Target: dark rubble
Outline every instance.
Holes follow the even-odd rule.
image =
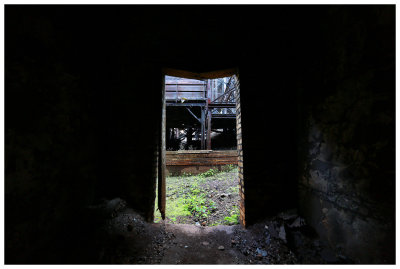
[[[260,222],[245,229],[241,225],[228,226],[222,225],[211,227],[199,227],[195,225],[158,223],[148,223],[138,214],[130,208],[126,207],[126,203],[118,198],[109,201],[105,201],[102,205],[89,209],[97,214],[108,215],[108,220],[98,229],[102,235],[97,245],[98,257],[98,263],[125,264],[301,264],[349,264],[353,262],[343,256],[334,252],[320,241],[316,234],[294,210],[281,213],[274,217]]]

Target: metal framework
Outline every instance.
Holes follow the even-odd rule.
[[[194,130],[195,134],[195,138],[199,137],[201,141],[201,149],[211,149],[211,133],[212,119],[224,120],[236,118],[236,90],[238,86],[238,80],[235,75],[228,78],[215,79],[211,80],[200,80],[188,79],[166,76],[165,87],[165,98],[167,107],[180,107],[185,108],[181,113],[190,113],[200,125],[198,129]],[[189,127],[184,135],[177,134],[176,139],[182,140],[185,136],[190,142],[193,137],[193,132],[191,126]],[[200,116],[197,115],[189,108],[200,107]]]

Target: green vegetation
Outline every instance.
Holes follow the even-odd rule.
[[[197,222],[211,226],[223,224],[233,225],[238,223],[238,211],[237,206],[234,206],[230,216],[226,216],[230,212],[225,212],[225,220],[223,214],[220,220],[211,219],[213,214],[218,210],[216,202],[220,203],[220,201],[216,200],[219,196],[218,191],[214,188],[215,184],[221,184],[227,182],[225,192],[238,195],[238,186],[228,187],[228,184],[237,184],[237,176],[236,172],[237,166],[230,165],[223,168],[221,172],[215,169],[211,169],[199,175],[194,175],[184,174],[180,176],[171,177],[167,177],[166,204],[166,208],[167,222],[172,223],[184,223],[193,224]],[[154,214],[156,223],[161,221],[161,216],[159,211],[155,210]],[[155,206],[157,209],[157,197]],[[224,212],[219,211],[219,215]]]
[[[237,186],[233,186],[235,187],[231,187],[227,190],[231,193],[235,193],[239,194],[239,187]]]
[[[218,173],[218,170],[211,169],[203,173],[198,175],[198,177],[202,178],[207,177],[213,176]]]
[[[225,224],[230,225],[240,224],[239,223],[239,215],[237,214],[231,214],[233,215],[224,218]]]
[[[229,225],[234,225],[239,224],[239,210],[238,206],[233,206],[231,213],[231,215],[224,218],[224,224]]]
[[[230,164],[225,166],[224,166],[220,169],[225,172],[230,172],[237,169],[237,165],[234,165]]]

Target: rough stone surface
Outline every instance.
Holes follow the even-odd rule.
[[[306,120],[301,128],[304,136],[299,159],[300,167],[299,193],[301,213],[306,216],[307,222],[316,229],[320,236],[332,247],[360,263],[394,263],[394,247],[395,155],[394,74],[393,63],[389,56],[394,52],[384,46],[393,44],[392,30],[383,30],[388,19],[394,19],[394,13],[387,17],[390,13],[370,13],[371,18],[359,18],[347,16],[349,12],[339,9],[330,13],[341,18],[341,25],[329,24],[323,26],[326,42],[337,42],[335,49],[327,51],[323,59],[331,63],[337,61],[337,65],[326,66],[318,71],[323,80],[316,81],[319,93],[309,99],[309,108],[305,110]],[[370,39],[386,40],[387,45],[371,46]],[[364,57],[374,50],[378,50],[382,58]],[[372,19],[381,23],[371,30],[370,21]],[[343,25],[355,25],[351,28],[343,29]],[[357,52],[353,51],[354,46],[360,48]]]

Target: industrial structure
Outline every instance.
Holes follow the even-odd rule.
[[[239,84],[236,75],[228,77],[201,80],[182,78],[170,76],[165,76],[165,97],[167,109],[166,140],[167,150],[191,149],[212,150],[212,138],[220,136],[224,137],[223,145],[220,144],[213,148],[219,147],[219,149],[236,149],[236,103],[235,94]]]

